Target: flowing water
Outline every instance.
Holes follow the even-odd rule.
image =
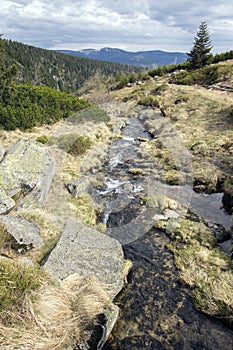
[[[119,240],[122,244],[126,258],[133,261],[133,268],[128,277],[128,284],[118,297],[117,302],[121,308],[120,316],[105,350],[116,349],[149,349],[153,350],[160,349],[188,349],[229,350],[233,348],[233,332],[221,323],[199,312],[194,308],[186,288],[179,280],[171,252],[166,247],[169,242],[169,238],[164,233],[154,229],[153,224],[156,218],[160,218],[162,214],[146,204],[142,199],[152,194],[164,194],[179,201],[181,205],[186,206],[213,226],[222,227],[228,230],[231,226],[231,217],[225,213],[221,206],[222,194],[207,195],[194,193],[190,184],[185,184],[178,186],[170,186],[153,176],[158,173],[158,166],[155,161],[144,159],[140,156],[139,147],[143,147],[143,142],[152,138],[145,130],[143,125],[137,117],[129,117],[129,122],[122,132],[122,138],[114,142],[109,152],[109,158],[103,168],[103,173],[105,178],[104,185],[92,190],[92,194],[97,203],[101,204],[103,208],[98,221],[105,223],[107,227],[106,233]],[[176,212],[170,209],[168,216],[177,216]]]

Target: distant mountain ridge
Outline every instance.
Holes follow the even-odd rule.
[[[56,51],[71,55],[105,61],[130,65],[152,68],[158,66],[170,64],[178,64],[183,62],[188,59],[187,53],[177,52],[168,52],[159,50],[149,51],[128,52],[121,49],[105,47],[98,50],[94,49],[83,49],[78,51],[66,50],[56,50]]]

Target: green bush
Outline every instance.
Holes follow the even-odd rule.
[[[37,137],[36,141],[42,143],[42,144],[46,144],[49,140],[48,136],[46,135],[42,135],[38,137]]]
[[[206,66],[202,68],[190,71],[183,71],[173,76],[169,81],[170,83],[186,85],[194,85],[196,84],[206,86],[213,84],[225,79],[230,75],[232,71],[232,67],[230,66],[210,65],[212,66]]]
[[[90,138],[88,137],[81,136],[77,136],[75,141],[71,146],[69,149],[68,153],[74,155],[81,155],[85,154],[88,149],[92,146],[92,142]]]
[[[2,98],[0,104],[0,126],[7,130],[13,130],[17,128],[24,130],[38,125],[51,124],[57,121],[68,117],[73,113],[90,106],[89,102],[78,98],[72,95],[47,87],[27,85],[12,85],[7,87],[6,87],[2,93]]]
[[[160,102],[158,98],[155,96],[149,95],[145,97],[138,101],[138,104],[141,105],[148,107],[154,107],[159,108],[160,106]]]
[[[49,139],[48,144],[57,144],[58,147],[64,151],[68,153],[76,156],[77,155],[81,155],[85,154],[88,149],[92,146],[92,142],[90,138],[88,137],[83,136],[75,134],[66,134],[59,137],[53,137]]]

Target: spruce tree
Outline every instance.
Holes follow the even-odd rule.
[[[210,51],[211,53],[212,45],[208,29],[206,22],[201,22],[199,29],[194,40],[193,46],[190,52],[186,54],[190,57],[189,59],[190,65],[192,69],[197,69],[202,67],[208,64],[208,61],[211,56]]]

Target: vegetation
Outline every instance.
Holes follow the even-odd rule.
[[[232,73],[233,64],[226,65],[216,64],[211,64],[213,65],[206,66],[195,70],[185,71],[181,71],[181,72],[177,74],[172,76],[169,80],[169,82],[175,84],[190,85],[194,85],[196,84],[206,86],[217,83],[218,82],[224,80],[226,80]]]
[[[2,98],[0,102],[0,125],[7,130],[13,130],[17,128],[24,130],[31,128],[37,125],[51,124],[62,119],[67,118],[73,113],[90,105],[88,102],[66,93],[47,87],[36,87],[32,85],[18,85],[14,84],[5,87],[2,93]]]
[[[88,149],[92,146],[92,142],[90,138],[87,136],[86,137],[81,135],[73,134],[65,134],[58,137],[52,137],[47,141],[49,145],[56,144],[61,149],[71,155],[76,156],[84,155]]]
[[[210,52],[212,48],[212,46],[208,29],[206,22],[201,22],[199,29],[195,38],[193,47],[188,55],[190,57],[189,61],[191,70],[192,69],[197,69],[203,67],[207,65],[210,57]]]
[[[0,257],[0,277],[1,281],[0,290],[0,319],[5,322],[9,322],[9,312],[20,311],[23,305],[24,301],[27,294],[32,292],[40,287],[42,283],[45,278],[42,271],[39,267],[32,266],[20,263],[8,258]],[[2,311],[7,311],[5,310],[9,311],[6,314]],[[7,317],[5,320],[5,315]]]
[[[93,105],[89,107],[81,110],[78,112],[72,115],[69,119],[72,123],[77,124],[89,121],[91,121],[95,123],[103,122],[107,122],[110,121],[110,118],[106,112],[97,105]]]
[[[138,104],[141,105],[148,107],[152,107],[159,108],[160,106],[160,102],[158,98],[158,97],[151,95],[149,95],[143,98],[138,101]]]
[[[233,325],[233,313],[232,302],[233,292],[232,288],[233,282],[233,278],[231,260],[226,254],[216,247],[216,240],[212,232],[204,223],[195,221],[189,218],[181,218],[177,219],[171,219],[166,222],[162,220],[156,224],[156,227],[164,229],[169,233],[172,240],[170,247],[174,254],[175,262],[180,272],[181,279],[191,288],[191,292],[195,305],[199,310],[216,317],[220,318],[230,325]]]
[[[122,73],[129,75],[134,72],[140,72],[142,69],[138,67],[129,66],[120,64],[88,59],[69,55],[50,50],[46,50],[17,42],[9,40],[4,40],[5,44],[6,59],[7,63],[13,60],[17,63],[18,71],[16,78],[19,83],[29,83],[35,85],[43,85],[63,91],[76,93],[79,88],[83,86],[84,82],[98,73],[102,76],[112,77],[113,79],[118,75]]]

